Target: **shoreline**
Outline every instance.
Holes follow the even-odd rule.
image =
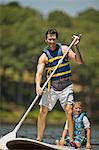
[[[23,116],[24,112],[23,114],[23,110],[21,111],[15,111],[11,112],[3,111],[0,112],[0,124],[15,124],[19,123],[19,122]],[[54,124],[60,125],[64,124],[65,120],[65,113],[61,111],[54,110],[54,111],[48,113],[48,114],[47,118],[46,123],[50,125],[56,125]],[[26,118],[23,122],[24,123],[27,125],[32,125],[37,123],[38,114],[38,110],[33,110],[35,111],[32,111],[28,114]]]

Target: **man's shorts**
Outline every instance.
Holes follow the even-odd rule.
[[[63,90],[61,91],[55,91],[55,90],[51,88],[49,93],[47,88],[46,87],[43,93],[42,97],[39,104],[40,106],[44,106],[48,107],[49,111],[51,111],[55,105],[57,101],[58,100],[59,100],[62,107],[64,110],[64,106],[67,104],[74,104],[74,100],[73,89],[73,84],[70,85]]]
[[[74,136],[74,141],[80,143],[81,146],[85,146],[86,144],[86,138],[84,136],[78,135],[79,136]],[[66,146],[70,146],[70,137],[68,136],[66,136],[65,143],[64,145]]]

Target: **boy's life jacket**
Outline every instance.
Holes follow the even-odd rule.
[[[48,59],[48,64],[45,65],[46,69],[47,79],[49,76],[53,71],[58,63],[59,60],[63,57],[61,44],[59,43],[57,43],[56,45],[56,49],[55,51],[51,51],[47,46],[44,50],[43,48],[43,53],[45,53],[47,55]],[[61,79],[67,78],[71,76],[71,71],[69,63],[68,58],[64,58],[63,61],[59,66],[53,75],[50,81],[60,80]],[[51,83],[52,82],[49,82],[48,85],[48,90],[50,89]]]
[[[82,136],[86,136],[86,135],[83,122],[83,117],[88,115],[85,114],[87,113],[81,112],[76,118],[73,114],[74,126],[74,136],[81,135]]]

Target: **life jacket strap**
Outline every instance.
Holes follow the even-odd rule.
[[[47,79],[48,79],[53,70],[54,69],[48,68],[47,73]],[[50,92],[51,84],[51,78],[48,82],[48,92]]]

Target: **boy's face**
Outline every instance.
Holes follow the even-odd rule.
[[[46,41],[48,45],[51,50],[55,50],[56,49],[56,45],[57,41],[56,34],[47,34],[47,38]]]
[[[82,109],[82,108],[79,104],[75,104],[73,108],[73,112],[75,115],[79,115],[81,113]]]

